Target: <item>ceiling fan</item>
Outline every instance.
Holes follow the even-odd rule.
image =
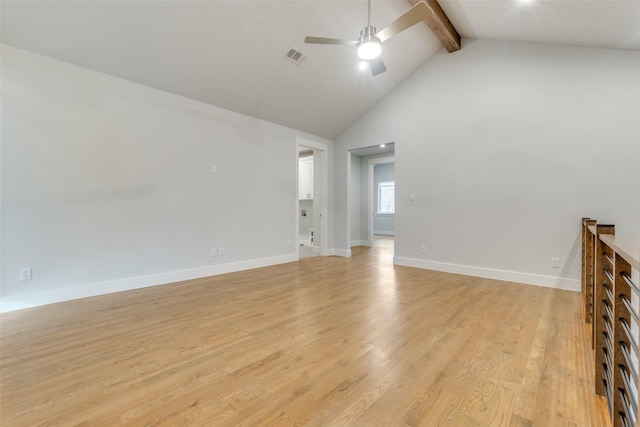
[[[357,46],[357,55],[362,60],[368,62],[374,76],[386,71],[386,67],[380,56],[382,48],[380,44],[401,32],[409,28],[419,22],[429,17],[430,11],[426,3],[423,1],[418,2],[406,12],[378,32],[376,27],[371,25],[371,0],[368,0],[368,25],[361,30],[358,40],[350,40],[309,36],[305,37],[305,43],[310,44],[344,45]]]

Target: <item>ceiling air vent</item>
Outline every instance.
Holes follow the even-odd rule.
[[[298,65],[300,65],[304,62],[305,62],[308,57],[306,54],[293,48],[292,48],[286,53],[285,58],[294,63]]]

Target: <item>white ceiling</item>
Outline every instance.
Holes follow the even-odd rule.
[[[440,49],[439,43],[424,24],[419,24],[386,42],[382,54],[389,71],[374,77],[358,70],[354,47],[344,46],[304,45],[305,35],[356,39],[360,29],[366,25],[367,4],[365,0],[205,1],[50,1],[1,1],[2,42],[7,44],[249,115],[333,139]],[[440,4],[462,36],[468,38],[539,42],[640,50],[640,0],[531,0],[525,3],[518,0],[440,0]],[[374,1],[372,7],[372,24],[382,28],[410,7],[406,0]],[[305,64],[297,65],[284,59],[285,53],[293,47],[310,55]]]

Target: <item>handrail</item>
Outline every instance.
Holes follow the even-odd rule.
[[[634,268],[640,271],[640,248],[631,246],[631,245],[617,236],[610,234],[599,234],[600,240],[612,249]]]

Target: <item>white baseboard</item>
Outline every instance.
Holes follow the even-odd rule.
[[[185,270],[82,285],[74,287],[56,289],[42,292],[5,297],[0,300],[0,312],[6,312],[65,301],[136,289],[167,284],[181,281],[194,279],[297,261],[299,257],[295,254],[288,254],[279,256]],[[580,280],[486,268],[399,257],[394,257],[394,264],[399,265],[506,281],[576,291],[580,291],[581,285]],[[351,250],[335,249],[328,249],[328,255],[351,257]]]
[[[447,263],[409,258],[398,257],[394,257],[394,264],[399,265],[465,275],[519,283],[575,291],[581,291],[581,281],[577,279],[573,279],[541,275],[503,270]]]
[[[73,287],[55,289],[42,292],[5,297],[0,300],[0,312],[6,312],[60,302],[124,291],[166,284],[251,269],[297,261],[299,258],[295,253],[278,256],[203,267],[186,270],[163,273],[81,285]]]
[[[358,246],[369,246],[369,241],[367,240],[353,240],[355,241],[351,241],[350,245],[351,247]]]
[[[328,250],[328,255],[338,256],[345,257],[351,257],[352,255],[352,251],[350,250],[346,250],[334,248]]]
[[[394,236],[395,234],[396,233],[392,230],[374,230],[374,235],[379,235]]]

